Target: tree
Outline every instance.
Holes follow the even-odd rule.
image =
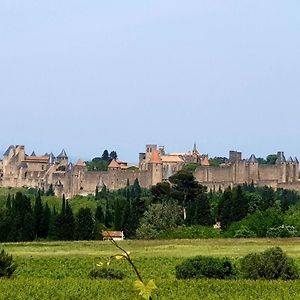
[[[232,198],[231,217],[231,221],[238,221],[244,218],[247,214],[248,207],[247,203],[246,198],[242,190],[241,186],[238,186],[232,190]]]
[[[135,236],[135,229],[136,231],[135,225],[133,222],[133,217],[131,201],[130,198],[128,202],[127,200],[123,211],[122,220],[122,229],[126,238],[131,238]]]
[[[24,217],[24,223],[21,229],[21,236],[20,240],[23,241],[32,241],[34,238],[34,219],[31,212],[27,212]]]
[[[48,236],[49,232],[51,216],[51,212],[47,202],[46,203],[43,212],[43,214],[42,221],[40,226],[41,230],[41,238],[46,238]]]
[[[33,212],[34,220],[34,235],[38,238],[42,237],[42,235],[43,235],[41,226],[43,219],[44,215],[43,214],[43,207],[41,198],[40,193],[38,193],[35,199],[35,203]]]
[[[116,160],[118,158],[117,153],[116,151],[111,151],[109,156],[109,160],[113,160],[114,158]]]
[[[95,200],[98,200],[99,198],[99,191],[98,186],[96,186],[95,193]]]
[[[192,224],[206,226],[212,226],[213,224],[213,220],[211,212],[211,209],[207,194],[202,192],[198,194],[195,200],[194,209],[192,220]]]
[[[179,203],[183,206],[184,215],[184,219],[186,219],[186,209],[188,204],[195,199],[195,197],[199,189],[199,185],[198,184],[195,180],[195,178],[192,173],[182,170],[181,170],[169,178],[170,181],[173,185],[172,193],[171,194],[172,198],[177,199]]]
[[[121,204],[123,204],[121,199],[120,198],[116,198],[114,202],[114,230],[118,230],[118,231],[122,229],[122,217],[124,205]]]
[[[160,182],[162,183],[158,183],[150,188],[150,189],[154,202],[160,202],[164,200],[166,200],[170,198],[171,191],[171,187],[169,182]]]
[[[10,241],[21,241],[32,240],[34,236],[34,226],[32,229],[32,235],[28,234],[28,229],[31,225],[33,226],[33,221],[31,203],[30,199],[24,195],[20,192],[17,192],[12,202],[11,209],[11,217],[12,219],[9,233],[7,239]],[[26,220],[25,218],[26,215]],[[32,218],[32,223],[31,221]]]
[[[101,159],[105,161],[109,161],[109,155],[108,150],[104,150],[103,154],[102,155]]]
[[[141,220],[141,224],[137,231],[137,238],[151,239],[156,238],[160,232],[164,231],[171,230],[182,224],[183,221],[182,216],[182,211],[180,206],[176,202],[172,201],[167,201],[169,202],[157,203],[151,204],[148,208]]]
[[[105,216],[102,208],[101,205],[98,205],[96,209],[95,215],[95,219],[99,222],[97,223],[104,224],[105,220]]]
[[[94,235],[93,236],[94,226],[94,222],[90,208],[80,208],[76,217],[76,233],[75,235],[77,240],[89,240],[93,239]]]
[[[110,207],[109,209],[109,205],[108,200],[106,200],[105,217],[104,221],[104,225],[108,228],[111,228],[113,224],[113,217]]]
[[[72,240],[74,239],[75,219],[71,208],[68,201],[66,201],[66,206],[64,219],[63,224],[63,237],[61,237],[65,240]]]
[[[268,155],[266,159],[267,163],[267,164],[274,165],[275,165],[277,158],[278,158],[276,154],[272,154]]]
[[[55,195],[54,191],[53,186],[54,185],[50,184],[48,190],[47,190],[45,195],[48,196],[54,196]]]
[[[232,221],[232,191],[230,187],[228,187],[224,192],[222,196],[221,200],[218,207],[218,218],[221,224],[221,228],[224,229],[225,229],[229,226]]]

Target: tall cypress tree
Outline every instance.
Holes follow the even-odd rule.
[[[122,228],[122,214],[123,214],[121,202],[119,198],[116,198],[114,204],[114,226],[113,226],[115,230],[121,230]]]
[[[238,186],[232,190],[232,204],[231,208],[232,220],[230,221],[237,221],[241,220],[247,215],[248,207],[245,195],[244,194],[241,186],[240,185]]]
[[[7,198],[6,205],[7,210],[10,211],[11,211],[12,206],[11,203],[11,198],[10,193]]]
[[[202,192],[200,193],[199,193],[195,199],[194,212],[192,223],[195,224],[205,226],[212,226],[213,224],[213,219],[211,213],[211,209],[208,197],[206,193]]]
[[[104,223],[105,227],[109,228],[112,227],[113,223],[113,217],[112,212],[109,206],[108,200],[106,200],[105,216]]]
[[[93,217],[90,208],[80,208],[76,217],[76,231],[75,233],[76,239],[81,240],[89,240],[93,239],[94,223]]]
[[[127,200],[123,211],[122,220],[122,229],[126,238],[131,238],[135,236],[135,231],[136,229],[134,225],[133,218],[133,214],[132,210],[131,201],[129,200],[128,202]]]
[[[74,239],[75,227],[75,220],[72,209],[71,208],[68,201],[66,201],[65,215],[63,221],[63,231],[62,229],[63,234],[62,239],[67,240],[72,240]]]
[[[96,209],[95,216],[95,218],[99,224],[104,224],[105,222],[105,216],[101,205],[98,205]]]
[[[46,203],[43,212],[42,222],[41,223],[41,238],[47,238],[49,232],[51,216],[51,212],[47,202]]]
[[[224,229],[225,229],[229,226],[232,221],[232,192],[230,187],[226,189],[223,194],[220,202],[218,208],[218,218],[221,224],[221,228]]]
[[[43,221],[43,207],[40,193],[38,191],[38,193],[35,199],[34,212],[33,210],[34,222],[34,234],[37,238],[41,238],[43,235],[41,226]]]

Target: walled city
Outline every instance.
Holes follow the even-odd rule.
[[[300,190],[299,173],[299,163],[297,157],[286,159],[283,152],[278,152],[275,164],[271,165],[260,164],[254,154],[248,159],[243,159],[241,152],[230,151],[225,163],[218,166],[210,166],[208,155],[200,154],[195,144],[192,151],[184,153],[166,153],[164,147],[158,147],[154,143],[146,146],[145,152],[139,154],[139,163],[138,168],[129,168],[127,163],[119,160],[113,159],[110,163],[107,171],[89,171],[86,164],[83,160],[78,160],[75,164],[71,163],[65,150],[56,156],[46,153],[39,157],[34,152],[30,155],[26,154],[24,145],[9,146],[0,162],[0,187],[29,187],[47,190],[51,184],[56,195],[60,196],[64,193],[68,198],[78,195],[87,195],[95,192],[96,187],[100,190],[105,186],[110,190],[116,190],[122,188],[138,179],[141,186],[147,188],[160,182],[164,181],[187,165],[192,163],[198,165],[194,172],[195,180],[211,189],[224,189],[229,186],[234,186],[246,183],[252,183],[257,186],[269,186],[275,188],[283,188],[295,190]]]

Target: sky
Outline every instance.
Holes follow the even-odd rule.
[[[299,121],[300,97],[300,1],[254,0],[206,0],[154,0],[148,1],[132,0],[84,0],[0,0],[0,149],[5,150],[11,144],[24,144],[29,155],[33,149],[38,154],[52,151],[57,155],[63,147],[71,157],[88,159],[102,154],[104,149],[116,150],[121,159],[133,162],[138,161],[138,153],[144,151],[147,143],[163,144],[168,152],[180,152],[191,150],[195,141],[200,152],[215,156],[227,156],[229,150],[241,150],[245,158],[254,153],[261,157],[284,150],[286,155],[300,156]]]

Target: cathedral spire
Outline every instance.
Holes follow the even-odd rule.
[[[192,150],[193,154],[198,154],[199,153],[197,147],[196,142],[194,142],[193,151]]]

